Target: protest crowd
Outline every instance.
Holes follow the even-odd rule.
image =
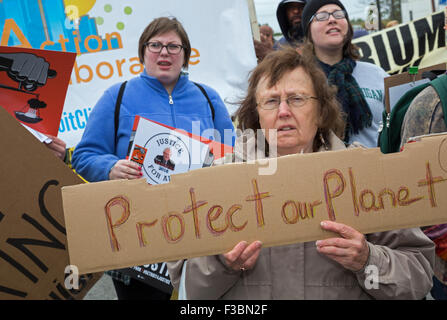
[[[136,116],[144,117],[164,126],[196,134],[233,147],[233,152],[210,162],[215,167],[248,162],[261,154],[262,160],[301,154],[326,153],[379,147],[385,107],[385,78],[390,76],[382,67],[362,60],[361,52],[353,42],[354,30],[342,0],[278,0],[276,16],[283,36],[275,40],[273,28],[266,24],[260,25],[260,40],[252,40],[258,63],[249,75],[246,93],[237,104],[237,110],[231,114],[216,89],[205,83],[189,80],[188,63],[193,52],[186,28],[176,17],[158,17],[149,22],[139,36],[137,54],[143,69],[140,74],[124,82],[117,83],[106,90],[91,111],[81,140],[74,148],[66,149],[66,143],[56,136],[49,136],[52,141],[45,146],[88,182],[141,179],[143,175],[141,164],[128,158],[129,143],[134,137],[134,120]],[[103,277],[111,277],[118,300],[209,300],[325,300],[404,299],[421,300],[430,297],[441,300],[447,300],[447,224],[401,229],[364,234],[350,225],[330,220],[321,220],[319,228],[332,236],[315,241],[268,247],[256,239],[239,239],[226,253],[165,262],[172,286],[169,292],[130,276],[124,269],[107,270]],[[442,97],[431,85],[411,99],[400,131],[399,152],[410,138],[427,134],[447,132]],[[174,147],[163,146],[152,158],[167,173],[182,167],[174,157]],[[369,275],[372,267],[377,269],[376,282],[370,287]],[[446,81],[447,75],[439,74],[440,81]],[[378,93],[368,97],[365,92]],[[193,123],[201,129],[194,131]]]

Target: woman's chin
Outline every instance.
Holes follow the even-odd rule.
[[[287,155],[301,153],[307,153],[312,152],[312,144],[306,144],[308,145],[303,144],[289,143],[279,143],[276,147],[277,151],[277,154],[283,156],[283,155]]]
[[[293,145],[295,146],[279,146],[277,147],[277,151],[278,155],[282,156],[287,155],[295,154],[300,153],[301,148],[299,146]]]

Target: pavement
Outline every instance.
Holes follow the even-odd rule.
[[[117,300],[117,296],[113,285],[112,278],[109,276],[104,274],[90,290],[86,295],[83,300]]]
[[[117,296],[114,288],[112,280],[110,276],[104,274],[93,287],[89,291],[84,298],[84,300],[117,300]],[[429,293],[426,297],[427,300],[433,300],[433,298]]]

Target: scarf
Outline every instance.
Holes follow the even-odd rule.
[[[338,87],[337,97],[342,106],[344,112],[346,116],[346,125],[344,141],[347,143],[352,134],[358,134],[363,128],[371,126],[372,122],[372,116],[371,111],[362,93],[356,80],[352,75],[353,70],[357,63],[353,59],[345,58],[336,64],[331,66],[320,61],[322,68],[326,74],[329,84],[334,85]]]

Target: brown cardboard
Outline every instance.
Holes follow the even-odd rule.
[[[64,276],[73,276],[72,272],[65,273],[65,269],[69,262],[66,246],[65,228],[60,189],[63,186],[83,183],[71,170],[48,149],[34,137],[4,109],[0,107],[0,198],[0,299],[82,299],[99,277],[99,275],[89,275],[79,278],[79,290],[66,290]]]
[[[318,240],[332,235],[321,230],[320,221],[330,219],[331,202],[335,220],[349,225],[363,233],[367,233],[443,223],[447,221],[447,135],[440,135],[407,145],[402,153],[382,154],[379,149],[357,149],[287,156],[269,161],[277,161],[277,172],[273,175],[258,175],[258,169],[264,164],[256,163],[230,164],[197,170],[174,176],[169,184],[153,186],[148,185],[142,180],[124,180],[101,182],[62,188],[63,202],[71,264],[77,265],[81,273],[99,271],[226,252],[241,240],[261,240],[265,247]],[[297,211],[306,203],[308,213]],[[384,205],[382,210],[378,199],[381,192]],[[386,194],[395,194],[394,205]],[[371,204],[373,194],[376,200],[374,209]],[[219,209],[222,205],[222,214],[217,218]],[[122,213],[127,209],[128,215]],[[191,207],[199,208],[192,211]]]

